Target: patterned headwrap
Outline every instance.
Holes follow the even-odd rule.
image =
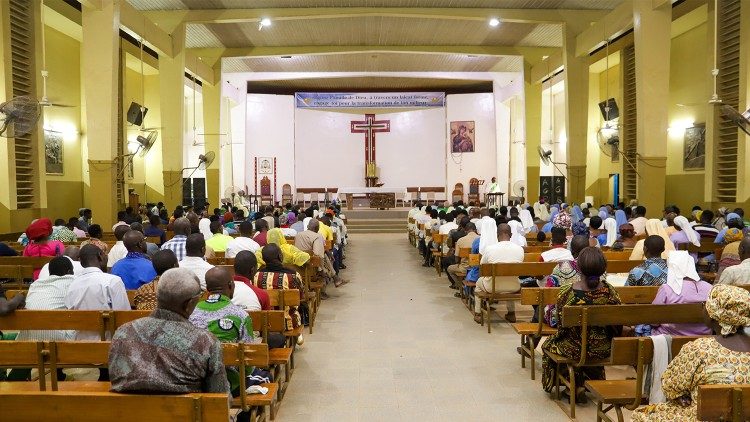
[[[572,222],[570,215],[564,212],[559,212],[555,217],[552,222],[554,227],[560,227],[566,229],[570,229]]]
[[[708,296],[705,306],[709,317],[716,321],[721,327],[721,335],[726,337],[737,332],[737,329],[750,325],[750,292],[742,288],[730,285],[718,284],[713,287]]]
[[[577,222],[572,224],[572,231],[573,235],[577,236],[578,235],[582,235],[589,236],[589,229],[586,225],[586,224],[581,221]]]
[[[742,230],[735,228],[728,228],[724,236],[724,242],[728,244],[742,240],[744,236]]]
[[[287,214],[282,213],[282,214],[279,215],[278,219],[281,226],[287,225],[287,221],[288,219]]]

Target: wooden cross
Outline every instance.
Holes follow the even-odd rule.
[[[375,133],[380,132],[390,132],[390,120],[375,120],[375,114],[365,114],[365,121],[351,121],[351,133],[365,133],[365,169],[368,163],[375,163],[376,159],[376,154]]]

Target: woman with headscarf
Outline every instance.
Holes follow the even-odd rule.
[[[615,212],[616,227],[619,229],[619,227],[628,223],[628,219],[626,215],[625,211],[617,209]]]
[[[488,217],[486,218],[483,217],[480,221],[481,235],[480,233],[478,248],[478,253],[483,254],[486,247],[491,246],[498,243],[497,230],[497,226],[494,219]]]
[[[725,232],[724,239],[725,246],[724,247],[721,255],[716,276],[716,280],[720,280],[721,275],[726,268],[736,265],[738,265],[742,262],[739,253],[739,246],[744,237],[742,230],[733,226]]]
[[[581,209],[578,205],[574,205],[571,210],[571,217],[572,223],[582,222],[584,218],[583,213]]]
[[[310,257],[308,253],[302,251],[293,245],[288,243],[281,229],[275,228],[268,231],[266,240],[266,244],[270,244],[272,243],[278,245],[282,252],[282,261],[283,265],[294,265],[300,267],[304,265],[308,261]],[[256,251],[256,256],[259,267],[263,266],[262,252],[263,248]]]
[[[26,229],[25,233],[30,243],[23,249],[23,256],[30,257],[55,256],[59,256],[63,254],[65,247],[63,243],[58,240],[49,240],[49,237],[52,233],[52,223],[50,219],[46,218],[40,218],[31,223]],[[42,267],[33,269],[33,279],[36,280]]]
[[[745,226],[743,221],[739,214],[735,213],[730,213],[726,215],[726,223],[714,240],[715,243],[724,243],[724,236],[726,232],[730,227],[734,227],[738,228],[744,232]]]
[[[510,241],[522,247],[526,247],[527,243],[523,226],[519,221],[512,220],[507,223],[511,228],[511,233],[512,233]]]
[[[676,304],[699,303],[705,302],[712,287],[709,283],[701,280],[696,270],[695,262],[687,251],[671,251],[667,259],[667,280],[665,284],[661,285],[652,304]],[[664,324],[652,326],[652,335],[662,334],[676,336],[697,336],[710,334],[710,330],[702,323],[696,324]]]
[[[617,223],[615,219],[610,217],[603,221],[603,226],[607,233],[599,235],[599,241],[601,246],[611,247],[617,240],[618,236]],[[602,240],[604,241],[602,244]]]
[[[552,227],[554,223],[554,220],[560,212],[556,206],[552,206],[550,211],[549,218],[549,219],[544,221],[549,221],[542,227],[541,231],[545,233],[550,233]]]
[[[521,209],[519,213],[519,217],[523,226],[524,231],[527,235],[529,233],[534,233],[538,231],[537,227],[534,223],[531,213],[528,209]]]
[[[633,412],[631,420],[636,422],[655,421],[697,421],[698,386],[710,384],[750,384],[750,340],[744,327],[750,325],[750,292],[736,286],[716,285],[709,293],[705,305],[706,313],[711,320],[709,324],[715,335],[698,339],[686,344],[668,365],[662,376],[662,389],[668,401],[664,403],[652,404],[638,408]]]
[[[588,237],[589,237],[589,229],[587,225],[581,221],[573,223],[572,223],[571,227],[572,235],[575,236],[582,235]]]
[[[675,246],[685,243],[690,243],[696,246],[700,246],[700,234],[696,232],[685,216],[676,216],[674,219],[674,224],[676,231],[669,236]]]
[[[657,235],[663,238],[665,243],[665,249],[661,256],[663,259],[667,259],[669,252],[675,250],[674,245],[667,234],[661,220],[655,219],[649,219],[646,224],[646,228],[645,228],[647,236]],[[642,239],[637,242],[629,259],[632,260],[644,260],[643,246],[645,239]]]

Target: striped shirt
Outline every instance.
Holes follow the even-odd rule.
[[[173,238],[164,243],[161,247],[162,250],[172,250],[175,254],[179,262],[184,259],[186,255],[186,244],[187,236],[181,235],[175,235]]]
[[[46,278],[40,278],[30,285],[26,299],[25,309],[34,310],[54,310],[67,309],[65,305],[65,298],[69,287],[74,279],[74,275],[56,276],[53,275]],[[74,333],[73,331],[41,330],[24,330],[19,333],[17,340],[32,341],[63,341],[72,340]]]

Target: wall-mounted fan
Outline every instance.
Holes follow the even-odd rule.
[[[739,113],[734,107],[724,104],[720,108],[722,115],[725,119],[730,120],[748,135],[750,135],[750,108],[743,113]]]
[[[552,164],[563,177],[567,180],[567,175],[559,169],[558,165],[563,165],[567,166],[567,163],[556,162],[552,161],[551,157],[552,155],[552,151],[543,149],[540,145],[537,148],[540,158],[545,165],[549,165]]]
[[[143,132],[147,135],[146,136],[140,135],[136,136],[136,141],[139,145],[133,155],[137,154],[140,150],[140,156],[143,157],[146,155],[158,138],[158,132],[155,130],[147,130]]]
[[[632,169],[635,174],[641,179],[641,176],[635,166],[619,147],[619,134],[617,131],[613,131],[614,135],[608,132],[602,132],[606,129],[602,127],[598,132],[597,142],[602,153],[610,158],[620,156],[624,157],[626,162]]]
[[[8,138],[22,136],[31,132],[34,128],[40,116],[40,104],[33,98],[29,96],[19,96],[0,104],[0,136]]]

